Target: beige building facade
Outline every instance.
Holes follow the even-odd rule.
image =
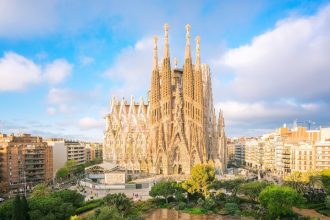
[[[53,177],[53,166],[52,147],[48,146],[46,142],[40,137],[34,137],[29,134],[15,135],[0,134],[0,188],[2,192],[18,193],[26,190],[30,190],[33,186],[39,183],[46,183],[51,181]]]
[[[269,171],[274,174],[280,176],[285,176],[295,171],[304,172],[312,170],[321,170],[330,168],[330,137],[329,128],[322,128],[319,130],[307,130],[303,127],[297,127],[291,130],[285,126],[272,133],[263,135],[262,137],[249,139],[245,139],[239,143],[236,143],[234,160],[249,167],[259,170]]]
[[[217,120],[213,104],[210,67],[201,63],[200,54],[200,38],[196,36],[196,59],[194,65],[191,56],[190,33],[190,26],[186,25],[186,42],[184,62],[183,68],[179,68],[175,59],[173,69],[171,65],[168,38],[168,25],[164,25],[164,55],[160,67],[158,57],[157,38],[154,38],[153,63],[151,78],[151,86],[147,102],[142,98],[137,103],[132,96],[130,101],[112,99],[110,112],[106,117],[106,122],[103,157],[104,161],[113,162],[133,171],[170,175],[182,173],[189,174],[192,167],[199,163],[211,163],[217,167],[219,172],[225,172],[227,160],[226,138],[224,128],[224,119],[221,111]]]

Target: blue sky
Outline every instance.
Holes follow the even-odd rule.
[[[311,120],[323,125],[330,124],[330,114],[328,110],[330,106],[330,1],[196,1],[94,1],[34,0],[30,1],[18,0],[1,0],[0,5],[0,133],[25,132],[50,137],[60,137],[102,141],[104,124],[102,117],[108,112],[111,96],[121,97],[144,96],[149,87],[152,57],[152,35],[159,35],[160,58],[162,53],[163,23],[169,23],[170,50],[171,58],[177,57],[181,66],[184,53],[185,23],[191,23],[191,36],[201,35],[201,48],[202,62],[210,64],[213,80],[213,93],[215,106],[224,110],[227,134],[231,136],[258,135],[271,130],[295,119],[304,120]]]

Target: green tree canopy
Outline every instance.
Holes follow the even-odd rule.
[[[105,206],[99,209],[95,212],[95,215],[87,219],[100,220],[122,220],[124,219],[120,214],[115,206]]]
[[[212,185],[211,187],[217,190],[222,189],[224,189],[229,192],[233,194],[232,195],[236,196],[237,192],[238,191],[241,184],[245,182],[245,180],[240,178],[238,179],[227,180],[219,181],[215,181]]]
[[[251,200],[257,202],[258,202],[258,197],[262,190],[264,190],[268,185],[269,187],[269,183],[268,183],[264,181],[259,182],[255,181],[257,182],[251,182],[240,184],[238,189],[238,193],[244,194],[246,196]]]
[[[152,187],[149,193],[150,196],[155,198],[157,197],[161,197],[165,199],[166,201],[166,203],[168,203],[168,199],[169,197],[173,197],[176,192],[177,188],[177,183],[174,181],[161,181],[152,186]]]
[[[44,183],[40,183],[33,187],[33,188],[32,192],[31,197],[41,197],[49,195],[51,192],[51,188],[47,186],[48,185]]]
[[[64,167],[66,167],[69,173],[72,173],[77,165],[78,165],[78,162],[75,160],[69,160],[65,163]]]
[[[24,217],[23,212],[24,212],[20,197],[21,196],[17,195],[16,194],[15,199],[13,203],[13,207],[12,212],[13,210],[12,216],[12,220],[22,220]]]
[[[64,203],[70,203],[76,208],[80,206],[81,206],[84,201],[84,196],[77,192],[77,191],[65,189],[65,190],[58,191],[53,193],[52,196],[52,197],[56,198],[60,198]]]
[[[25,196],[23,195],[21,199],[22,208],[23,214],[23,220],[29,220],[30,218],[28,213],[29,209],[28,203]]]
[[[123,193],[118,193],[114,194],[109,194],[106,196],[103,199],[107,205],[116,207],[116,208],[122,215],[123,216],[127,214],[132,208],[133,204],[131,200]]]
[[[290,214],[292,211],[292,207],[300,204],[304,202],[305,200],[301,194],[300,194],[292,188],[291,187],[283,186],[271,185],[273,186],[269,186],[262,191],[259,196],[259,200],[261,204],[262,205],[266,208],[268,213],[270,217],[275,218],[276,218]]]
[[[62,179],[67,177],[69,173],[68,169],[65,167],[61,167],[63,168],[58,169],[56,173],[56,178],[58,178]]]
[[[321,172],[321,179],[323,186],[323,187],[328,195],[330,195],[330,169],[326,169],[322,171]]]
[[[191,175],[189,179],[184,182],[183,181],[182,187],[188,191],[190,193],[198,193],[204,196],[204,197],[208,197],[210,193],[209,192],[208,188],[209,189],[210,185],[214,182],[215,178],[215,169],[211,165],[207,165],[197,164],[191,170]]]

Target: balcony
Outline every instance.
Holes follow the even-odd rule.
[[[25,175],[26,177],[31,176],[40,175],[44,175],[45,173],[44,169],[43,171],[39,171],[29,172],[25,173]]]

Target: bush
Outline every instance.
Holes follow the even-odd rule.
[[[164,198],[166,201],[166,203],[170,202],[167,200],[171,197],[173,197],[177,190],[178,189],[177,184],[175,181],[160,181],[151,187],[151,189],[149,193],[150,196],[154,198]]]
[[[191,214],[207,214],[208,212],[206,209],[202,208],[187,208],[183,211]]]
[[[217,202],[212,198],[208,198],[204,200],[200,198],[197,202],[198,204],[198,205],[207,210],[212,210],[216,209],[217,206]]]
[[[325,201],[325,205],[329,210],[330,208],[330,196],[326,196]]]
[[[263,205],[266,209],[270,217],[275,218],[292,214],[292,208],[293,206],[297,206],[301,204],[305,201],[305,198],[291,187],[283,186],[269,186],[260,193],[259,198],[261,205]]]
[[[187,209],[186,204],[185,202],[184,202],[179,202],[176,207],[177,210],[184,210],[186,207]]]
[[[256,181],[254,182],[250,182],[241,184],[239,187],[238,192],[242,194],[243,194],[249,198],[249,200],[256,202],[258,202],[258,197],[261,191],[267,187],[268,185],[269,187],[269,183],[262,181],[260,182]]]
[[[236,204],[240,203],[240,199],[238,197],[234,196],[227,196],[225,200],[226,200],[226,203],[238,203]]]
[[[120,214],[118,210],[117,210],[115,206],[105,206],[99,209],[98,210],[91,219],[100,220],[106,220],[110,219],[119,220],[124,218],[120,215]]]
[[[99,200],[93,200],[86,202],[83,206],[76,209],[75,212],[76,214],[80,214],[91,210],[96,208],[102,205],[103,201]]]
[[[228,215],[240,215],[241,213],[239,207],[237,203],[226,203],[224,209],[224,213]]]
[[[116,194],[109,194],[105,197],[102,199],[104,200],[106,204],[116,207],[117,210],[121,213],[125,215],[132,209],[133,203],[124,193],[118,193]]]
[[[153,209],[156,208],[156,204],[153,201],[149,200],[147,201],[138,201],[134,203],[134,209],[139,212],[143,213],[145,212]]]

